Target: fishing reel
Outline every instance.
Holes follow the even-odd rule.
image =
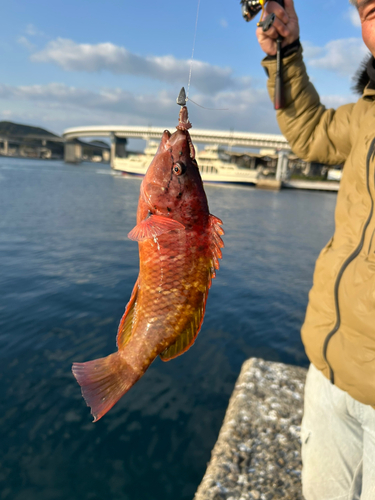
[[[247,22],[251,20],[262,10],[261,18],[257,26],[262,26],[261,22],[264,22],[264,11],[265,5],[268,0],[241,0],[242,10],[242,14],[244,18]],[[283,0],[271,0],[278,2],[281,6],[285,6]]]
[[[268,31],[273,24],[276,18],[274,13],[264,17],[265,9],[265,4],[270,0],[241,0],[242,12],[243,18],[248,22],[252,20],[261,10],[262,13],[260,19],[256,26],[261,26],[264,32]],[[276,73],[274,107],[275,111],[284,107],[284,90],[282,74],[282,64],[281,49],[282,37],[278,36],[276,43],[277,52],[276,53],[277,68]],[[283,7],[284,7],[284,0],[271,0],[274,1]]]

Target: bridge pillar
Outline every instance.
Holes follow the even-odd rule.
[[[116,153],[116,137],[114,133],[112,133],[111,136],[110,156],[110,166],[113,170],[114,168]]]
[[[126,148],[127,140],[126,138],[121,138],[117,137],[113,132],[111,135],[111,148],[110,152],[111,154],[111,158],[110,162],[111,168],[114,168],[115,159],[118,158],[126,158],[127,154]]]
[[[9,153],[9,141],[6,139],[4,139],[3,142],[3,153],[6,157]]]
[[[121,138],[117,137],[116,140],[116,157],[122,158],[126,158],[127,156],[127,151],[126,147],[127,143],[127,138]]]
[[[281,181],[283,181],[287,179],[288,175],[288,153],[285,151],[280,151],[278,157],[278,161],[276,171],[276,180]]]
[[[64,147],[64,161],[67,163],[72,163],[76,164],[81,162],[82,160],[82,147],[80,143],[76,140],[72,141],[69,141],[65,142]]]

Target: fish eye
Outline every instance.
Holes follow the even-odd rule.
[[[183,163],[177,162],[173,165],[173,171],[176,175],[180,175],[184,174],[186,170],[186,166]]]

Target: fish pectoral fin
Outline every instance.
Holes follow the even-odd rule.
[[[203,298],[201,307],[196,311],[186,328],[179,336],[175,342],[167,348],[160,354],[160,358],[164,361],[168,361],[182,354],[188,350],[194,343],[197,336],[202,326],[206,303],[207,299],[207,292],[203,294]]]
[[[210,222],[211,236],[211,246],[210,246],[212,254],[212,266],[213,270],[212,274],[212,278],[215,278],[215,270],[219,269],[219,260],[222,256],[221,248],[224,248],[224,243],[221,237],[224,233],[224,231],[221,226],[223,224],[220,219],[210,214],[209,224]]]
[[[117,345],[118,349],[123,349],[128,342],[130,338],[132,331],[134,315],[135,307],[137,299],[138,291],[138,278],[133,289],[131,297],[127,305],[124,313],[122,317],[118,328],[117,337]]]
[[[184,225],[179,222],[174,220],[167,217],[156,215],[151,215],[143,220],[138,224],[130,231],[128,235],[129,239],[136,241],[143,241],[148,239],[152,239],[170,231],[174,230],[178,230],[185,229]]]

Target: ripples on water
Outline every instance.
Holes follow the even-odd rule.
[[[168,363],[156,360],[146,374],[104,418],[94,425],[70,370],[72,361],[83,361],[107,355],[114,351],[117,326],[131,293],[138,271],[137,245],[125,236],[134,225],[140,181],[116,177],[104,166],[91,165],[71,166],[60,163],[0,158],[0,387],[0,499],[21,500],[87,499],[140,500],[191,500],[202,477],[225,413],[229,397],[243,361],[251,356],[301,365],[307,364],[299,334],[304,315],[316,257],[333,232],[334,194],[296,191],[266,192],[248,188],[206,186],[211,212],[224,220],[226,246],[220,270],[210,292],[204,324],[195,346],[182,356]]]

